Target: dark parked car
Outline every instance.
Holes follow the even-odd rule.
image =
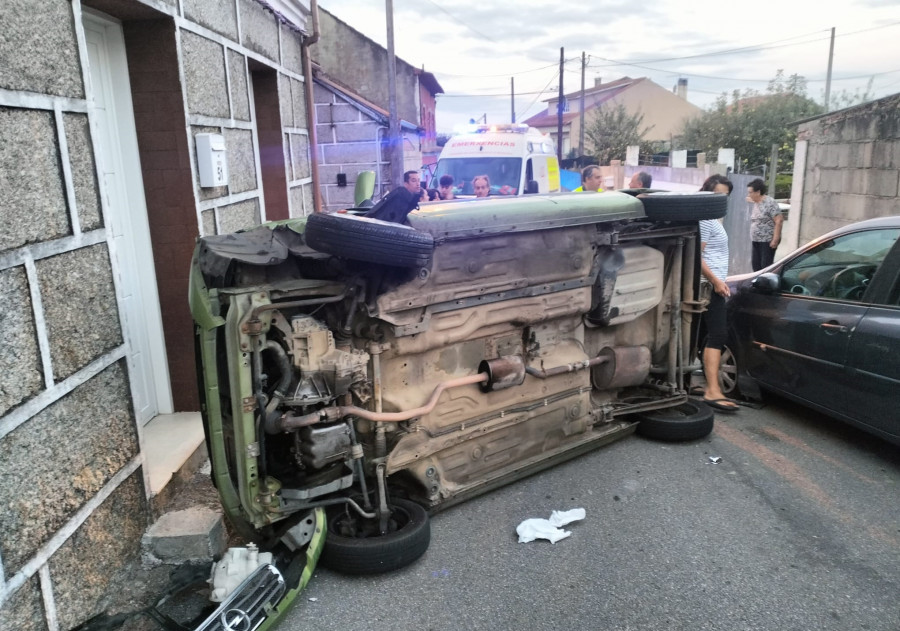
[[[900,215],[854,223],[820,237],[762,271],[727,279],[733,295],[729,303],[730,343],[723,355],[722,381],[726,392],[758,399],[761,388],[773,391],[900,445],[900,241]]]

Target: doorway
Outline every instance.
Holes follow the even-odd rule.
[[[88,96],[93,102],[92,132],[95,136],[96,158],[106,200],[110,250],[123,328],[128,350],[127,358],[136,419],[142,425],[158,414],[172,413],[173,404],[147,214],[122,26],[118,20],[84,9],[83,23],[88,54],[91,89]]]

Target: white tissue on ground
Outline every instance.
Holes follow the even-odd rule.
[[[549,519],[533,518],[524,520],[516,528],[520,543],[527,543],[539,538],[549,540],[552,544],[571,535],[570,531],[561,530],[561,527],[575,521],[584,519],[586,514],[584,508],[576,508],[566,511],[553,511]]]
[[[549,520],[552,526],[559,527],[564,526],[572,522],[585,519],[586,514],[585,509],[581,508],[577,508],[566,511],[553,511]]]

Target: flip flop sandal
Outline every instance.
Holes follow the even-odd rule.
[[[732,413],[739,410],[739,406],[736,402],[726,398],[711,400],[703,398],[703,402],[713,409],[724,412]],[[730,403],[734,405],[724,405],[723,402]]]

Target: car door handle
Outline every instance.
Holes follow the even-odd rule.
[[[820,324],[820,327],[824,329],[826,333],[832,334],[837,333],[845,333],[849,330],[847,327],[836,322],[832,321]]]

